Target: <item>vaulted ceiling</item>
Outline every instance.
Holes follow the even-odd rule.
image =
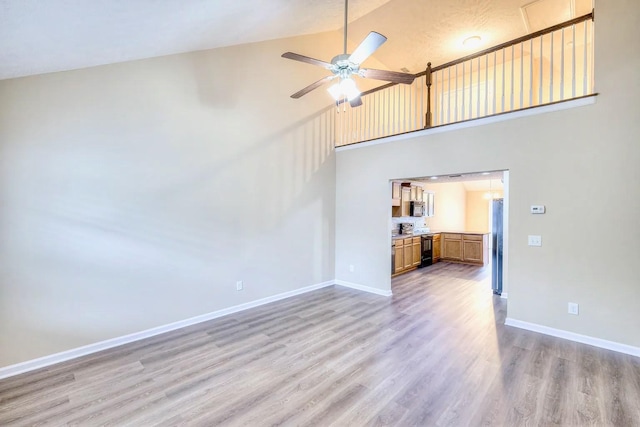
[[[336,0],[46,0],[0,0],[0,79],[4,79],[79,68],[300,35],[341,30],[343,25],[344,0]],[[508,0],[350,0],[349,5],[349,45],[355,45],[374,29],[390,39],[374,56],[393,71],[405,68],[413,72],[421,71],[429,60],[436,65],[471,52],[461,44],[467,36],[478,35],[483,39],[477,50],[518,37],[548,24],[563,21],[590,11],[592,0],[535,0]],[[302,53],[313,56],[312,49]]]

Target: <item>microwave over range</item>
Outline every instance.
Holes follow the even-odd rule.
[[[410,204],[410,216],[417,217],[421,217],[426,215],[425,208],[425,202],[421,201],[411,201]]]

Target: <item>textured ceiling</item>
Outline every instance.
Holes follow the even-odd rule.
[[[178,53],[342,29],[344,0],[49,0],[0,0],[0,79],[73,69]],[[484,40],[477,50],[526,34],[527,28],[519,8],[532,0],[350,0],[349,5],[349,45],[356,45],[371,29],[385,34],[390,40],[376,53],[376,59],[391,69],[407,68],[412,72],[421,71],[429,60],[436,65],[469,53],[460,42],[469,35],[480,35]],[[528,9],[537,15],[528,18],[533,23],[545,12],[543,6]],[[590,4],[591,0],[552,0],[557,2]]]
[[[407,0],[392,0],[349,25],[350,38],[363,38],[373,28],[390,38],[382,50],[376,53],[376,58],[393,70],[405,68],[414,73],[423,71],[429,61],[436,66],[545,28],[591,11],[592,0],[449,0],[443,1]],[[481,36],[481,44],[470,49],[464,46],[462,41],[471,36]],[[526,6],[530,14],[523,16],[521,9]]]

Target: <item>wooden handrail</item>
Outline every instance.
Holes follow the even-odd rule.
[[[484,50],[447,63],[432,68],[432,72],[435,72],[486,55],[503,49],[544,35],[567,27],[594,18],[594,11],[590,12],[590,13],[573,19],[556,25],[518,38],[501,44]],[[421,72],[415,76],[417,77],[425,75],[425,72]]]
[[[594,21],[594,11],[584,15],[527,35],[518,38],[501,44],[484,50],[464,57],[435,67],[431,67],[430,72],[432,73],[494,52],[544,35],[590,19]],[[396,85],[399,83],[390,83],[362,92],[361,97]],[[426,70],[416,74],[415,77],[418,78],[426,75],[427,71]],[[338,103],[344,102],[343,100]]]

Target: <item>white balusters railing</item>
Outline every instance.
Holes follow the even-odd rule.
[[[363,105],[352,109],[348,103],[339,104],[335,109],[335,136],[336,146],[340,146],[420,130],[428,126],[433,127],[539,106],[593,94],[593,20],[591,14],[566,23],[453,62],[436,67],[419,74],[411,85],[389,84],[362,94]],[[430,73],[430,82],[426,81]]]

